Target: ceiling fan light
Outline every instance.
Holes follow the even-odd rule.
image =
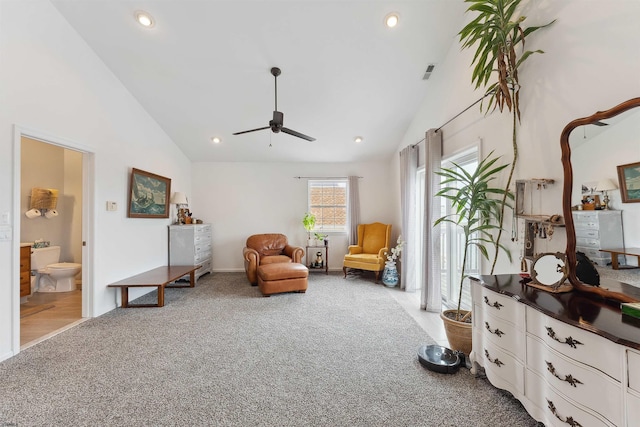
[[[211,139],[212,143],[217,144],[218,144],[222,141],[221,138],[217,137],[212,137]]]
[[[384,22],[386,27],[391,28],[392,28],[396,27],[399,22],[399,17],[398,13],[394,12],[391,12],[385,16]]]
[[[153,27],[155,23],[151,15],[146,12],[142,11],[137,11],[135,14],[135,18],[138,23],[143,26],[147,28],[149,28]]]

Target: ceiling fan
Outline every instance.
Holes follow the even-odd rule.
[[[274,77],[275,87],[275,108],[273,112],[273,119],[269,121],[269,126],[249,130],[233,133],[233,135],[238,135],[246,133],[268,129],[271,129],[275,133],[283,132],[309,141],[315,141],[315,138],[303,134],[283,126],[283,113],[278,111],[277,110],[277,77],[281,74],[281,70],[274,66],[270,71]]]

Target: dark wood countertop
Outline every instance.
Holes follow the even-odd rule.
[[[511,297],[554,318],[582,329],[590,331],[619,344],[640,350],[640,319],[636,322],[629,323],[623,320],[618,302],[605,300],[591,294],[575,291],[563,293],[552,293],[537,289],[526,285],[526,280],[516,274],[507,274],[503,275],[484,275],[470,278],[476,285],[483,286],[491,290]],[[621,290],[627,293],[640,295],[640,289],[621,283]]]

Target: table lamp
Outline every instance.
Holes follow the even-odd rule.
[[[176,224],[184,224],[184,209],[180,205],[187,205],[188,201],[186,195],[181,192],[174,192],[169,202],[176,205],[177,213],[177,219]]]
[[[605,206],[604,209],[609,211],[609,198],[607,192],[618,188],[616,184],[610,179],[602,179],[597,183],[596,190],[603,193],[604,197],[603,196],[603,201]]]

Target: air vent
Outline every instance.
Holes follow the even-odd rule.
[[[424,75],[422,79],[424,80],[428,80],[435,67],[435,64],[429,64]]]

